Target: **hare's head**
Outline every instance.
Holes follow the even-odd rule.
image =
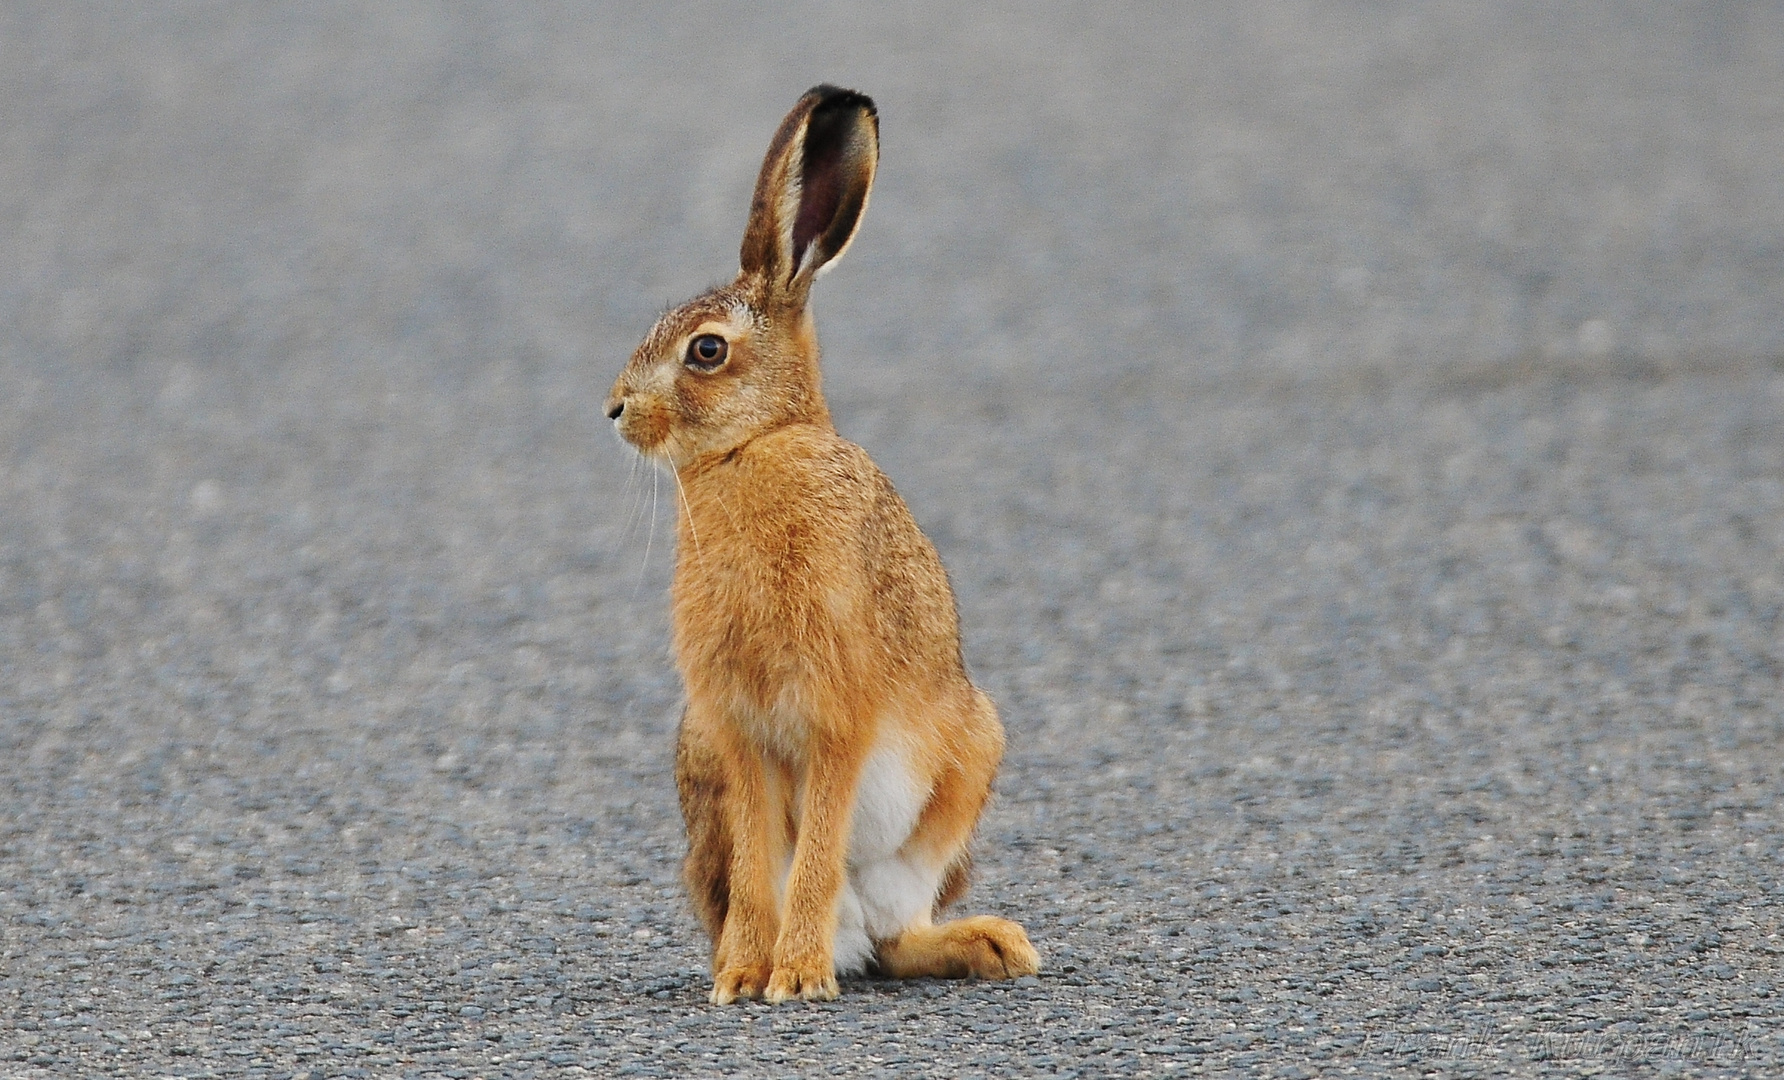
[[[865,208],[877,164],[878,135],[876,107],[863,95],[824,84],[806,93],[777,129],[759,175],[741,249],[741,270],[735,282],[697,297],[665,314],[649,332],[619,377],[605,406],[622,437],[641,451],[680,466],[702,456],[732,449],[767,431],[789,423],[828,422],[817,367],[818,353],[808,300],[813,279],[849,246]]]

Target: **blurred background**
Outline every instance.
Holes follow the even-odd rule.
[[[1582,829],[1674,867],[1714,859],[1740,891],[1777,848],[1779,554],[1784,548],[1784,6],[1772,2],[993,4],[15,3],[0,10],[0,727],[10,914],[180,936],[255,896],[277,894],[374,918],[463,919],[461,890],[642,912],[663,937],[576,939],[696,984],[703,957],[674,880],[680,841],[667,770],[678,697],[665,630],[672,495],[613,438],[598,403],[659,310],[731,275],[754,174],[774,124],[807,86],[829,80],[872,94],[882,113],[882,167],[862,233],[815,297],[834,413],[896,481],[956,575],[971,662],[1011,725],[1011,754],[974,904],[1021,915],[1059,957],[1128,947],[1057,921],[1104,895],[1116,910],[1163,912],[1178,886],[1254,866],[1286,890],[1324,888],[1286,867],[1362,866],[1362,881],[1421,865],[1489,886],[1532,838]],[[15,956],[51,947],[22,929]]]
[[[1234,4],[931,10],[920,5],[626,6],[566,4],[11,5],[0,24],[0,356],[7,662],[20,689],[137,648],[117,616],[147,603],[225,603],[233,630],[258,635],[267,592],[333,581],[377,610],[436,604],[464,619],[502,589],[530,590],[588,560],[637,558],[623,532],[626,458],[592,408],[657,310],[733,273],[743,214],[765,137],[800,90],[823,79],[861,87],[882,105],[885,163],[860,243],[818,294],[830,388],[845,430],[922,484],[931,469],[1004,493],[985,459],[963,455],[1013,403],[1063,394],[1053,455],[1097,471],[1112,460],[1104,441],[1144,438],[1110,406],[1122,386],[1187,414],[1198,395],[1315,380],[1504,379],[1532,369],[1636,371],[1765,362],[1784,352],[1783,11],[1765,2],[1581,4]],[[992,412],[935,443],[906,438],[931,403],[967,395]],[[654,595],[608,601],[649,622]],[[59,611],[60,582],[74,582],[84,616]]]

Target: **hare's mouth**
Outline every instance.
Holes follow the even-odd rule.
[[[634,397],[617,402],[608,409],[608,417],[613,420],[616,433],[626,442],[642,453],[651,456],[660,456],[669,433],[669,421],[663,410],[646,401]]]

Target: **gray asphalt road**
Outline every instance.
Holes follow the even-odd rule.
[[[7,4],[0,31],[0,1076],[1317,1075],[1779,1074],[1784,753],[1784,7],[1622,1],[1567,4],[1193,4],[1118,11],[917,5],[641,8],[571,4]],[[881,182],[859,241],[818,297],[834,411],[898,483],[956,576],[973,670],[1004,708],[1011,745],[967,907],[1025,921],[1047,970],[1015,985],[857,982],[829,1006],[708,1008],[702,940],[680,897],[669,751],[678,698],[665,631],[671,496],[614,441],[596,405],[657,308],[731,273],[753,171],[777,117],[821,78],[875,94],[885,127]]]

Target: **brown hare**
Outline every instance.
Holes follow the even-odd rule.
[[[620,375],[605,408],[625,441],[674,470],[681,492],[672,603],[675,651],[686,692],[675,769],[690,844],[684,871],[694,906],[712,938],[713,1002],[835,998],[838,976],[876,967],[889,977],[1012,977],[1037,972],[1040,960],[1020,924],[986,915],[936,924],[934,915],[965,892],[971,838],[1001,759],[1004,733],[991,700],[971,683],[963,665],[954,597],[936,551],[866,452],[837,435],[820,390],[819,353],[808,300],[813,280],[849,246],[868,201],[878,157],[878,113],[868,96],[824,84],[803,95],[773,136],[755,188],[736,280],[673,309],[656,323]]]

